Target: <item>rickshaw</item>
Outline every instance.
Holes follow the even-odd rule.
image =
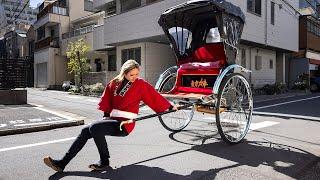
[[[120,130],[123,124],[146,119],[154,117],[158,117],[162,125],[168,130],[172,132],[178,132],[183,130],[191,121],[195,112],[200,112],[215,116],[218,131],[222,139],[229,144],[236,144],[242,141],[248,132],[252,118],[253,104],[253,99],[250,85],[244,74],[252,72],[236,63],[239,43],[245,20],[245,17],[240,8],[230,3],[223,0],[192,0],[167,9],[160,17],[158,21],[164,32],[174,52],[176,59],[176,66],[170,67],[160,75],[155,87],[161,94],[173,103],[178,105],[179,111],[171,110],[165,112],[139,117],[133,120],[129,120],[120,124]]]
[[[174,103],[181,105],[182,110],[158,115],[161,124],[169,131],[176,132],[183,130],[189,124],[193,117],[195,112],[205,113],[216,118],[216,126],[221,137],[226,143],[235,144],[241,142],[248,132],[252,117],[253,105],[253,99],[250,85],[245,76],[250,71],[236,63],[239,43],[245,21],[245,17],[240,8],[229,2],[222,0],[192,0],[167,9],[160,17],[158,21],[164,32],[176,57],[176,66],[170,67],[160,75],[155,87],[162,95]]]

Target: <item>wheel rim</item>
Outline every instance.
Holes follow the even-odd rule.
[[[220,111],[217,111],[219,118],[221,129],[224,136],[231,142],[238,142],[242,140],[248,131],[250,124],[252,116],[253,103],[251,90],[249,84],[245,78],[240,75],[234,75],[227,81],[222,90],[221,96],[218,103],[218,107]]]
[[[195,110],[193,106],[192,107],[174,112],[167,114],[163,115],[160,117],[159,117],[163,124],[167,128],[171,130],[175,130],[176,131],[181,130],[187,126],[192,119],[193,115]],[[165,79],[163,83],[162,85],[161,83],[159,90],[157,90],[161,93],[168,93],[175,87],[176,79],[176,74],[173,74]],[[175,101],[170,101],[172,105],[173,104],[177,104],[179,102]]]
[[[195,110],[194,106],[189,107],[189,108],[166,114],[161,116],[161,118],[163,122],[169,129],[176,130],[180,130],[186,127],[192,119]],[[175,104],[175,102],[172,103]]]
[[[172,75],[168,77],[164,80],[164,83],[160,85],[159,92],[162,93],[168,93],[174,88],[176,80],[176,76],[174,75]]]

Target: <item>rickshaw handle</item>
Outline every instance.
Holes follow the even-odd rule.
[[[125,124],[131,123],[143,120],[150,118],[152,118],[158,116],[159,116],[170,113],[177,111],[175,110],[169,110],[164,112],[158,113],[153,114],[140,117],[135,119],[131,119],[126,121],[121,121],[120,126],[121,127],[119,127],[122,132],[122,126]],[[177,107],[178,110],[186,109],[187,108],[194,105],[193,103],[188,103],[188,104]]]

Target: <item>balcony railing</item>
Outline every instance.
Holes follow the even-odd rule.
[[[54,3],[48,5],[37,14],[37,20],[41,19],[43,17],[49,13],[57,14],[62,15],[66,15],[64,16],[68,15],[68,9],[65,7],[59,6]]]
[[[41,40],[35,43],[35,50],[38,50],[49,47],[58,48],[59,48],[59,37],[51,38],[53,37],[48,37],[46,38]]]
[[[96,25],[90,25],[92,26],[88,26],[74,30],[66,33],[62,34],[62,39],[70,38],[75,36],[79,36],[80,35],[89,33],[93,31],[94,30],[94,26]]]

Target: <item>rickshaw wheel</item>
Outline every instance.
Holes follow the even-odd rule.
[[[220,86],[216,103],[216,122],[219,134],[224,141],[230,144],[236,144],[242,141],[246,135],[249,129],[252,117],[253,105],[253,101],[251,89],[249,84],[245,77],[241,74],[237,73],[232,73],[224,78]]]
[[[160,116],[158,116],[159,120],[163,127],[169,131],[174,132],[178,132],[182,130],[189,124],[193,117],[195,109],[194,106],[189,107],[189,108],[170,113]],[[164,79],[164,81],[158,90],[161,93],[167,93],[174,88],[176,79],[176,74],[173,74]],[[174,100],[169,100],[174,104],[179,104],[179,101],[175,102]]]

